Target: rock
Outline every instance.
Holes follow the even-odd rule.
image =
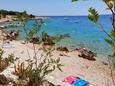
[[[57,48],[58,51],[62,51],[69,52],[68,48],[66,47],[61,47],[63,46]]]
[[[71,57],[63,53],[61,53],[58,55],[62,56]]]
[[[4,30],[6,28],[4,26],[0,26],[0,30]]]
[[[12,40],[16,40],[17,36],[18,38],[19,32],[20,31],[12,30],[10,32],[6,34],[6,39],[12,41]]]
[[[0,85],[6,85],[10,82],[9,79],[7,79],[4,75],[0,75]]]
[[[108,63],[103,61],[101,62],[105,65],[108,65]]]
[[[84,48],[80,48],[75,50],[79,51],[78,52],[78,56],[83,58],[86,59],[94,61],[97,59],[93,58],[97,55],[91,51],[88,50]]]
[[[44,45],[48,45],[52,46],[56,44],[52,41],[46,41],[48,42],[43,42]]]
[[[40,42],[39,38],[40,39],[39,37],[33,37],[32,40],[31,38],[29,42],[32,43],[36,44]]]
[[[44,35],[42,37],[42,41],[44,45],[51,45],[51,46],[55,45],[55,44],[52,39],[51,36],[46,33],[44,33]]]

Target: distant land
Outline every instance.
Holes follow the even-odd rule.
[[[11,16],[16,15],[19,13],[23,13],[24,12],[15,11],[14,11],[2,10],[4,9],[0,10],[0,16],[2,16],[4,19],[6,16],[7,15],[13,15]],[[32,14],[28,14],[29,16],[34,17],[36,16]],[[27,11],[23,11],[25,12]],[[2,17],[0,17],[0,18],[1,18]]]

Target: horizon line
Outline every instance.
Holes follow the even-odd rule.
[[[39,16],[43,17],[42,16],[44,17],[45,16],[87,16],[89,15],[34,15],[39,17]],[[98,14],[101,16],[111,15],[113,14]]]

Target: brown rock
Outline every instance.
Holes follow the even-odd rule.
[[[30,39],[30,43],[32,43],[36,44],[40,42],[39,38],[40,39],[39,37],[32,37],[34,38]]]
[[[12,41],[12,40],[16,40],[17,36],[18,38],[19,32],[20,31],[12,30],[10,32],[6,34],[6,39]]]
[[[94,61],[97,59],[93,58],[97,55],[91,51],[88,50],[84,48],[80,48],[75,50],[79,51],[78,52],[78,56],[83,58],[86,59]]]
[[[4,75],[0,75],[0,85],[6,85],[10,82],[9,81]]]
[[[58,47],[57,49],[58,51],[62,51],[69,52],[69,51],[67,47]]]

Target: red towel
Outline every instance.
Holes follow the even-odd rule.
[[[70,76],[66,77],[63,81],[69,84],[71,84],[77,80],[78,78],[74,76]]]

